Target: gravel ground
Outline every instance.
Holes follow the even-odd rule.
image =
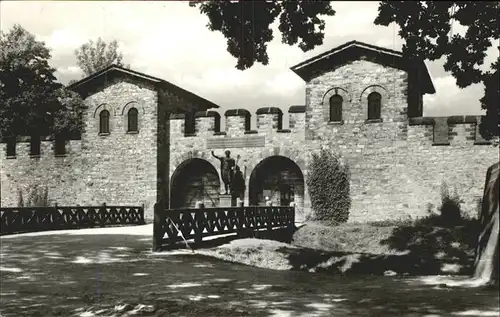
[[[303,249],[270,240],[244,239],[228,243],[211,250],[180,250],[157,253],[151,253],[151,226],[136,227],[93,229],[37,233],[1,237],[0,286],[0,313],[1,317],[36,316],[88,317],[161,316],[229,316],[413,316],[499,316],[498,291],[479,288],[446,287],[445,283],[454,282],[458,287],[465,278],[355,275],[349,276],[296,271],[311,254],[303,254]],[[214,256],[227,259],[277,269],[271,270],[217,260]]]

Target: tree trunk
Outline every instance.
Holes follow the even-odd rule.
[[[499,285],[499,216],[499,193],[500,173],[499,162],[489,168],[487,172],[481,212],[479,219],[480,221],[480,233],[478,243],[476,250],[476,257],[474,277],[488,284]]]

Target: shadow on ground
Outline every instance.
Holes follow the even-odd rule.
[[[390,237],[382,241],[382,244],[386,244],[392,249],[399,251],[406,251],[411,258],[419,258],[418,267],[425,271],[443,273],[450,272],[471,275],[473,271],[475,252],[475,247],[478,241],[479,227],[477,220],[469,219],[462,219],[458,225],[454,226],[447,226],[438,223],[434,224],[435,220],[430,219],[431,223],[427,224],[401,226],[394,228]]]
[[[392,271],[400,274],[417,275],[452,274],[472,275],[475,255],[474,251],[478,235],[478,225],[476,220],[463,219],[457,226],[445,226],[436,222],[438,218],[429,218],[416,224],[401,224],[397,225],[371,224],[354,225],[335,227],[322,226],[317,224],[307,225],[296,232],[292,243],[301,249],[282,248],[279,251],[286,255],[294,269],[324,271],[339,273],[357,273],[382,274],[386,271]],[[370,249],[377,253],[365,252]]]
[[[339,276],[293,271],[276,271],[256,268],[217,260],[184,251],[174,251],[156,254],[150,253],[151,237],[125,234],[101,235],[82,235],[74,233],[33,236],[19,236],[1,240],[1,281],[0,312],[2,316],[19,316],[21,311],[23,316],[127,316],[127,311],[141,311],[141,316],[348,316],[475,316],[482,312],[484,317],[493,312],[498,315],[498,296],[497,291],[441,288],[415,283],[408,283],[408,279],[379,276]],[[290,261],[295,261],[290,253]]]

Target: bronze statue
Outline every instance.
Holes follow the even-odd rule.
[[[225,189],[225,194],[226,194],[230,193],[231,187],[230,189],[230,184],[233,178],[234,174],[234,168],[236,165],[236,163],[234,159],[230,157],[230,151],[226,149],[225,153],[226,157],[219,157],[214,154],[214,151],[211,152],[213,156],[219,160],[220,160],[221,164],[221,173],[222,179],[224,183]],[[239,159],[239,154],[237,158]]]

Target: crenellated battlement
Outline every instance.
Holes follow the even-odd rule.
[[[82,143],[80,139],[70,138],[72,139],[61,139],[48,136],[44,136],[32,139],[30,136],[19,136],[14,139],[0,141],[0,150],[2,153],[0,157],[10,160],[13,159],[23,159],[27,158],[36,159],[41,159],[62,158],[70,156],[80,156],[81,154]]]
[[[225,112],[225,119],[226,127],[225,131],[227,136],[241,136],[244,134],[249,134],[253,133],[251,129],[251,116],[250,112],[244,109],[230,109]]]
[[[225,122],[225,128],[222,132],[221,121],[221,115],[216,111],[211,110],[198,112],[193,116],[188,114],[174,114],[170,115],[171,136],[183,137],[225,135],[231,137],[238,137],[255,134],[288,133],[304,132],[305,122],[305,106],[291,106],[288,111],[289,115],[289,129],[283,129],[283,113],[281,109],[276,107],[267,107],[259,108],[255,113],[256,117],[256,127],[252,130],[251,123],[252,114],[247,109],[230,109],[224,112]]]
[[[174,114],[170,115],[171,127],[171,135],[177,138],[221,136],[232,137],[242,137],[246,135],[270,135],[274,133],[304,133],[306,128],[306,107],[299,105],[289,107],[288,113],[289,119],[288,128],[283,128],[283,113],[281,109],[276,107],[267,107],[259,108],[255,113],[256,117],[256,127],[252,130],[251,123],[251,113],[244,109],[232,109],[225,111],[225,130],[221,126],[221,115],[216,111],[211,110],[196,113],[192,122],[187,114]],[[429,143],[435,146],[458,145],[456,144],[485,145],[492,143],[484,139],[479,132],[479,124],[484,116],[454,116],[409,118],[403,122],[399,122],[396,126],[394,121],[389,120],[374,124],[347,121],[328,127],[325,136],[330,134],[328,130],[337,131],[331,135],[352,130],[360,130],[370,133],[369,129],[378,130],[382,127],[386,130],[394,129],[400,139],[410,143],[417,142]],[[189,129],[189,124],[195,125]]]
[[[423,95],[435,91],[424,62],[414,67],[400,53],[357,42],[351,42],[290,68],[305,81],[305,105],[292,105],[287,109],[269,106],[252,111],[240,108],[223,111],[217,105],[161,79],[113,66],[71,86],[83,95],[88,108],[84,116],[85,130],[79,138],[62,141],[44,137],[33,143],[29,137],[0,142],[1,206],[17,206],[21,192],[26,198],[30,189],[42,185],[47,187],[51,203],[74,205],[116,204],[145,205],[146,213],[151,216],[154,204],[165,197],[172,208],[194,206],[200,200],[211,206],[222,206],[219,193],[223,185],[219,157],[228,153],[235,159],[243,175],[246,188],[242,198],[246,205],[265,204],[267,196],[275,205],[295,205],[298,219],[303,219],[312,211],[307,187],[311,154],[322,148],[330,149],[342,156],[350,169],[351,221],[380,220],[427,215],[430,205],[438,206],[440,183],[456,185],[464,202],[464,211],[472,216],[484,184],[483,169],[498,161],[498,149],[482,138],[479,129],[483,116],[423,117]]]
[[[444,117],[423,117],[409,118],[408,123],[408,135],[419,136],[431,141],[433,146],[462,145],[466,144],[475,145],[487,145],[491,144],[491,141],[485,140],[481,135],[479,131],[479,124],[484,116],[452,116]],[[423,135],[418,134],[419,127],[423,127],[428,132]]]
[[[268,107],[264,108],[260,108],[256,111],[257,119],[257,130],[262,133],[265,133],[270,130],[282,130],[283,113],[280,108],[274,107]]]

